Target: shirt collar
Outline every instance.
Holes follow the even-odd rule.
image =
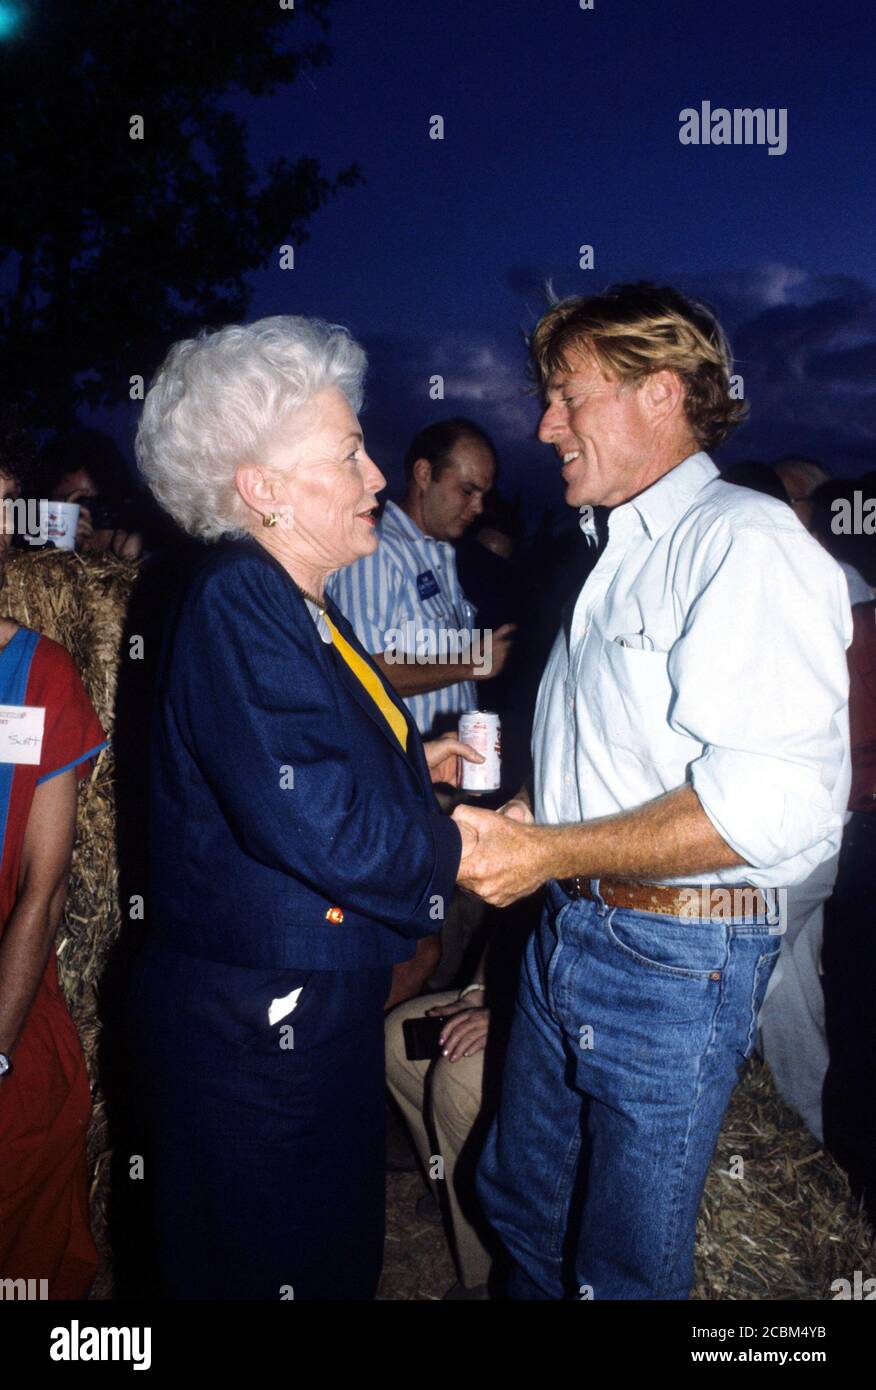
[[[708,482],[719,476],[719,470],[706,452],[698,452],[689,456],[637,496],[613,510],[611,517],[612,522],[621,515],[633,511],[637,513],[649,537],[653,539],[661,535],[684,514],[689,504]]]
[[[423,532],[407,513],[397,504],[391,500],[386,501],[383,516],[384,523],[389,522],[390,526],[406,540],[417,543],[426,542],[433,545],[451,549],[450,543],[439,541]]]
[[[579,508],[579,527],[589,546],[598,545],[599,538],[592,506],[586,505]]]

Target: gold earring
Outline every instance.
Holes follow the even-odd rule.
[[[277,513],[271,512],[272,513],[262,515],[262,525],[265,527],[274,527],[278,524],[279,518]]]

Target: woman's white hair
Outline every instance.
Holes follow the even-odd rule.
[[[232,325],[173,345],[147,393],[136,438],[136,454],[142,474],[159,503],[187,533],[208,541],[247,531],[248,509],[234,486],[237,466],[255,458],[280,421],[324,388],[338,387],[357,413],[361,408],[367,356],[345,328],[318,320],[292,316],[275,316],[244,326]]]

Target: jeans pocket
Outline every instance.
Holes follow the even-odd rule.
[[[614,948],[642,968],[665,976],[701,981],[720,974],[724,969],[727,959],[727,931],[721,923],[685,921],[672,916],[613,909],[604,918],[606,936]]]
[[[746,1059],[750,1056],[755,1046],[758,1030],[758,1020],[771,973],[779,954],[780,946],[760,954],[756,962],[753,975],[750,1019],[747,1040],[743,1055]]]

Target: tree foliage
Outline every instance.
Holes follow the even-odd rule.
[[[59,6],[54,0],[22,0],[24,16],[15,34],[0,45],[0,208],[0,393],[27,404],[34,424],[64,426],[79,402],[113,404],[128,395],[130,374],[150,375],[171,341],[203,325],[239,319],[248,303],[247,277],[283,244],[306,241],[308,221],[327,199],[360,177],[355,164],[328,177],[314,158],[299,150],[258,175],[248,155],[245,123],[228,105],[238,95],[267,96],[327,61],[328,0],[295,0],[294,9],[281,8],[278,0],[76,0]],[[142,116],[144,139],[130,139],[132,117]]]

